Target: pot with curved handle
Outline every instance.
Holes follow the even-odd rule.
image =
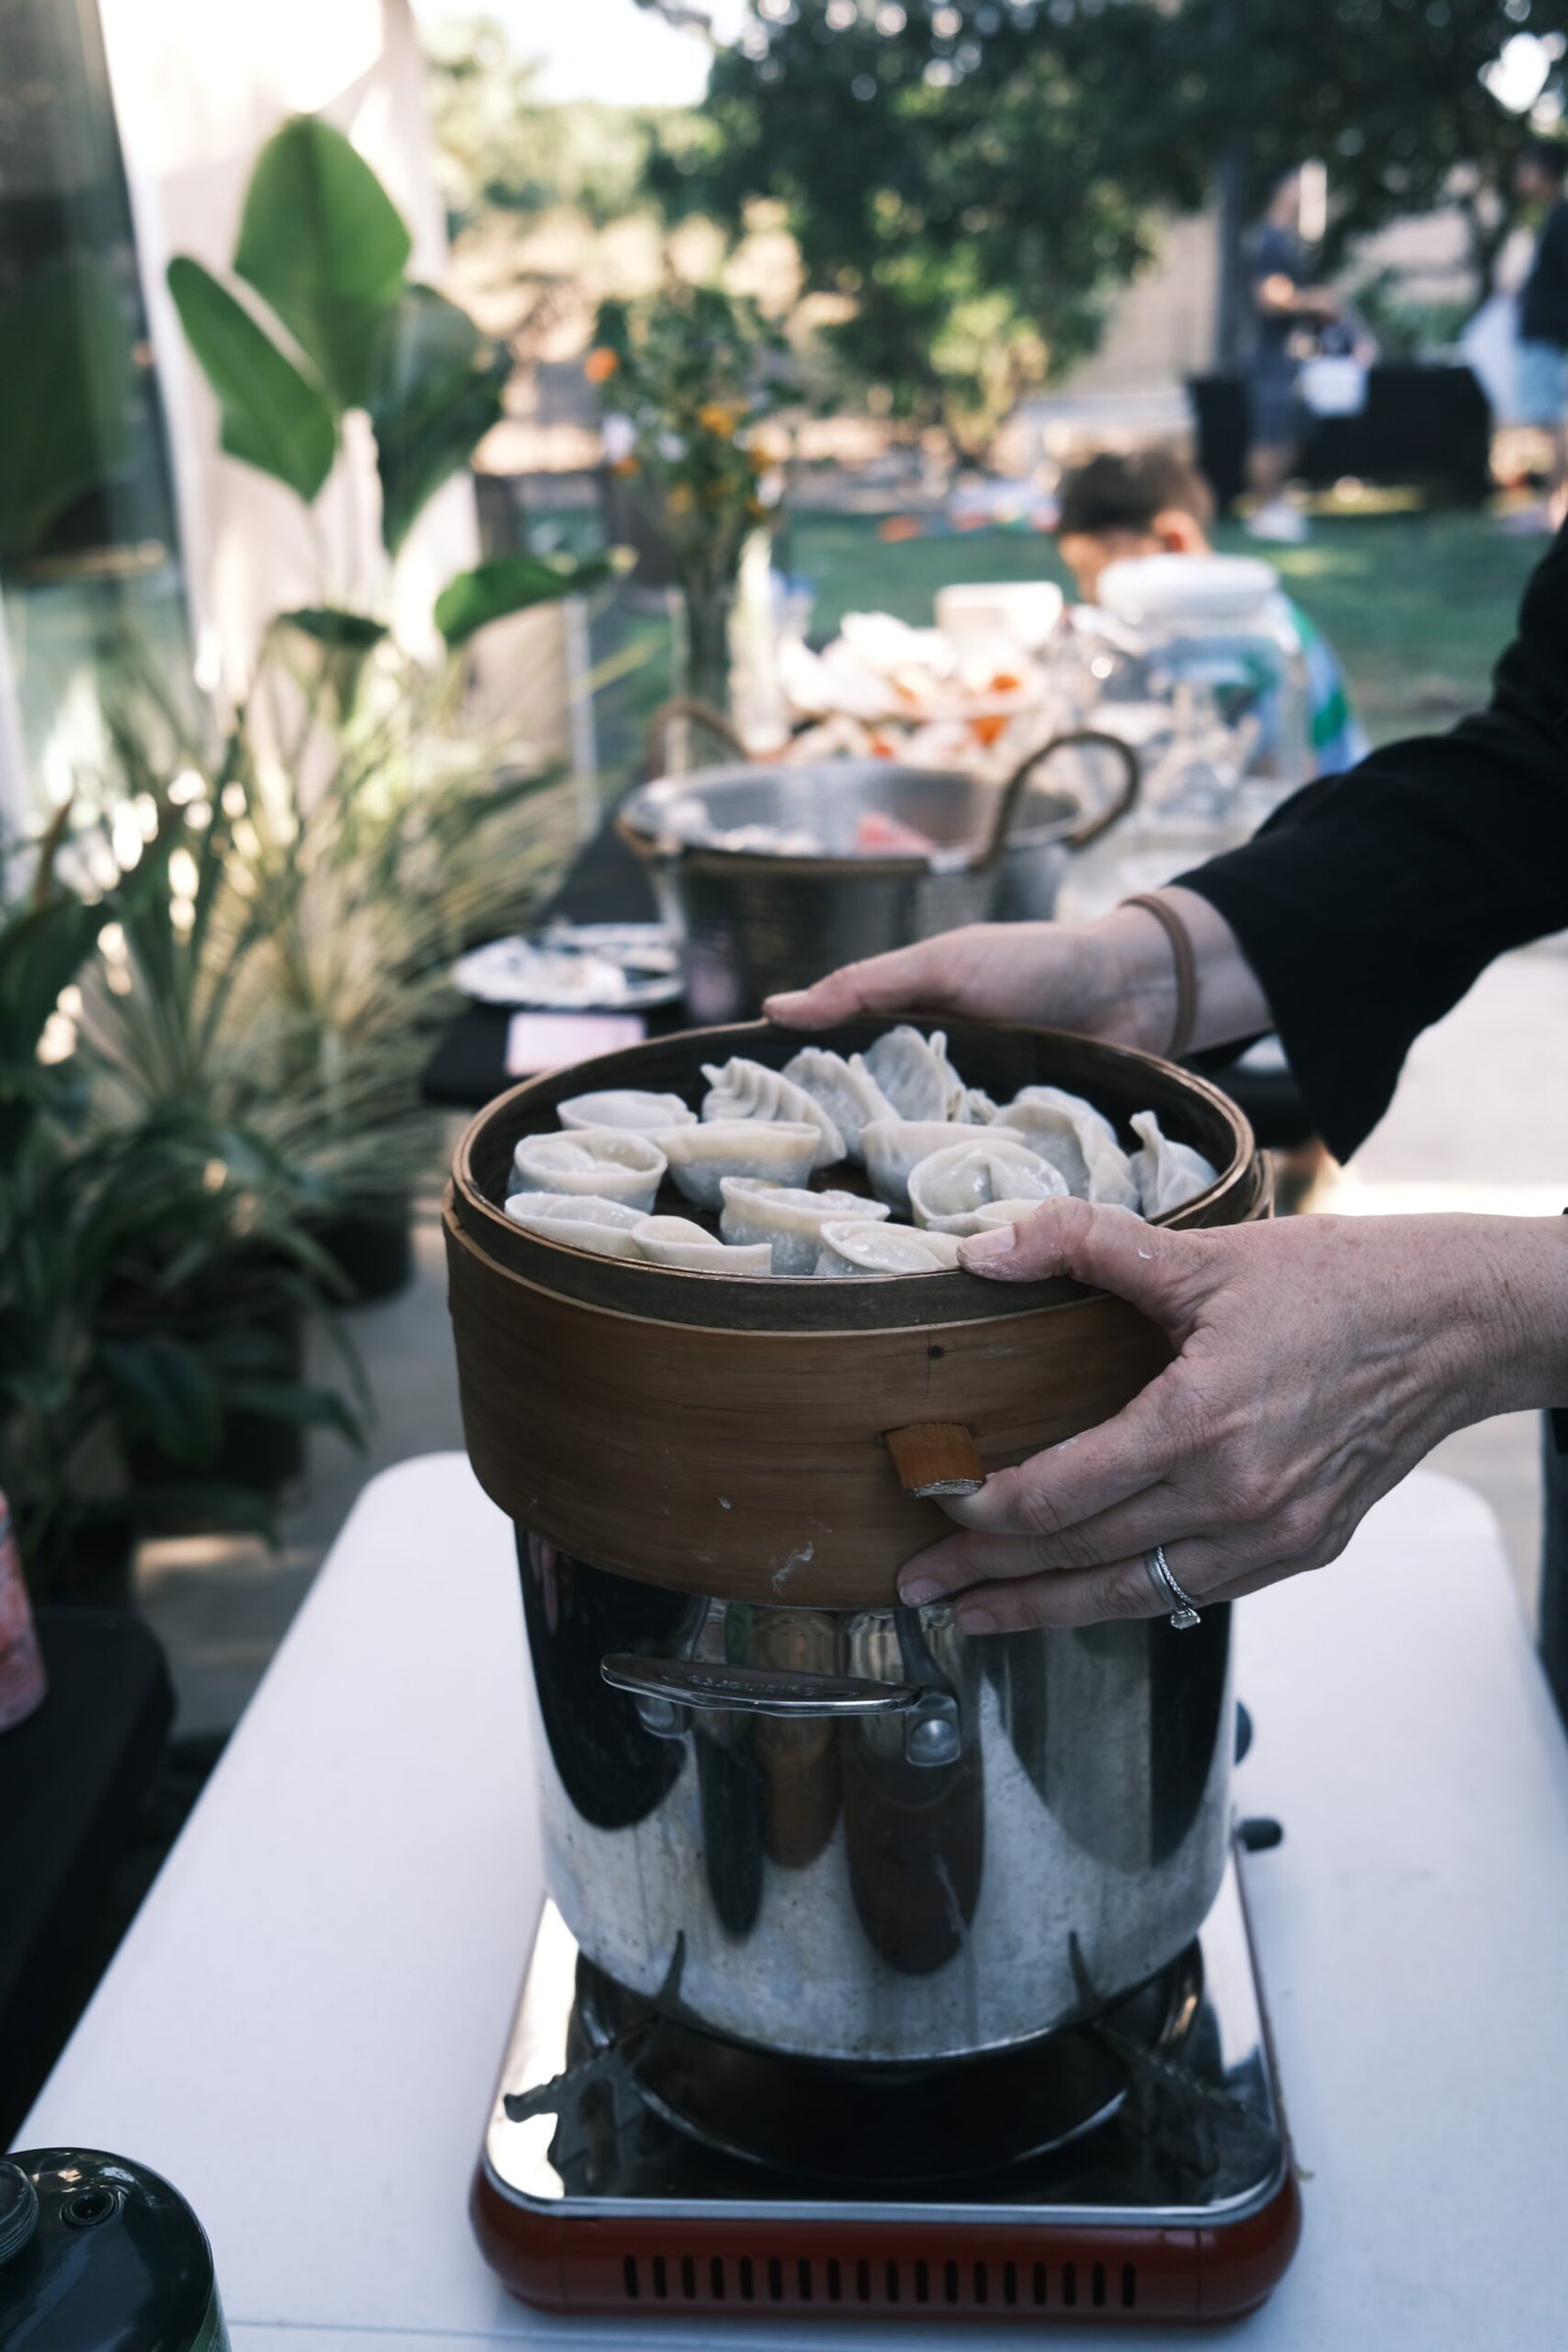
[[[648,784],[628,796],[616,818],[622,837],[647,865],[662,912],[681,942],[688,1006],[699,1021],[728,1021],[755,1014],[767,994],[808,984],[827,969],[970,921],[1050,916],[1069,857],[1122,818],[1135,804],[1142,777],[1138,753],[1117,736],[1078,729],[1040,746],[1003,785],[964,773],[922,769],[875,760],[710,767]],[[857,830],[867,815],[889,817],[932,842],[930,855],[858,855]],[[1063,762],[1103,757],[1117,774],[1113,786],[1096,796],[1061,780]],[[786,855],[753,845],[758,826],[804,846]]]

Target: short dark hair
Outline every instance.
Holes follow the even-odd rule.
[[[1560,186],[1568,174],[1568,146],[1563,141],[1535,136],[1526,141],[1520,150],[1519,161],[1541,171]]]
[[[1117,531],[1149,534],[1159,514],[1174,511],[1191,515],[1206,531],[1214,517],[1214,500],[1206,482],[1194,466],[1170,450],[1156,448],[1131,453],[1102,452],[1066,474],[1060,486],[1058,531],[1060,535],[1093,535]]]

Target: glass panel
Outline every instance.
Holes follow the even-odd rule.
[[[190,672],[188,631],[164,425],[140,290],[128,202],[95,0],[0,0],[0,595],[14,676],[24,768],[22,815],[33,814],[93,782],[103,763],[102,691],[123,666],[155,671],[168,694],[186,699]]]

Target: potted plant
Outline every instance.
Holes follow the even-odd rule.
[[[774,517],[782,481],[759,429],[774,408],[766,365],[784,346],[755,304],[712,286],[671,279],[653,297],[601,304],[587,368],[607,406],[606,442],[614,471],[626,477],[667,541],[680,590],[684,627],[680,695],[725,717],[729,705],[729,618],[746,541]]]

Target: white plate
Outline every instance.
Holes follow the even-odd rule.
[[[615,1009],[635,1010],[674,1001],[683,993],[677,953],[668,930],[659,923],[558,923],[537,934],[494,941],[464,956],[452,968],[453,985],[473,1000],[492,1004],[559,1010]]]

